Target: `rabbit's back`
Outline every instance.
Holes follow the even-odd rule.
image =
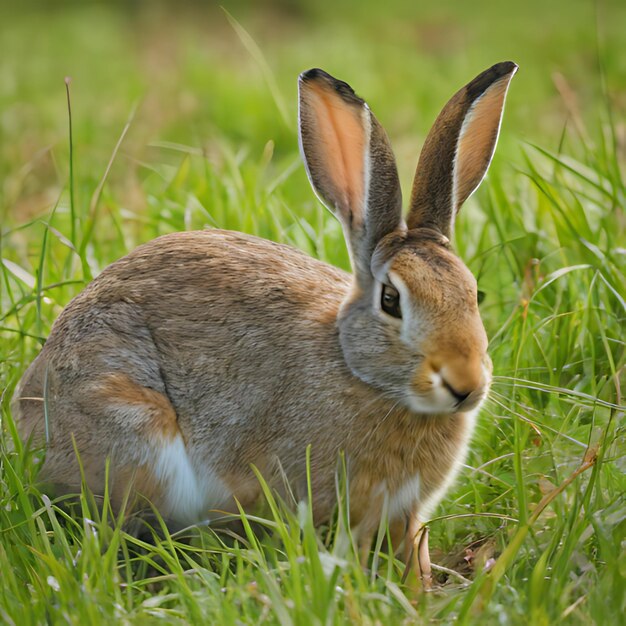
[[[253,237],[226,231],[198,231],[163,236],[142,246],[104,270],[59,316],[43,349],[24,376],[16,393],[15,411],[21,433],[49,446],[43,479],[74,488],[80,478],[73,457],[77,447],[91,488],[102,492],[106,457],[114,458],[119,487],[161,451],[161,441],[173,442],[162,463],[177,464],[181,490],[189,490],[191,482],[213,483],[212,505],[228,499],[235,489],[245,501],[246,480],[250,480],[251,500],[258,488],[248,467],[253,462],[268,473],[277,472],[276,459],[285,465],[302,460],[304,447],[314,438],[317,446],[335,463],[338,440],[332,426],[321,429],[311,414],[338,407],[354,381],[347,369],[337,339],[336,314],[349,286],[348,275],[292,248]],[[195,513],[178,502],[160,507],[184,519],[194,519]],[[143,490],[158,500],[159,480],[149,475]],[[203,508],[205,498],[201,503],[186,503],[190,509]]]

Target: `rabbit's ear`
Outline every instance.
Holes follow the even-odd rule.
[[[401,193],[395,161],[387,136],[365,102],[357,96],[349,85],[318,69],[312,69],[299,76],[299,127],[300,147],[308,175],[315,192],[325,205],[340,219],[349,245],[354,272],[358,282],[371,281],[370,261],[374,249],[381,238],[402,225],[401,208]]]
[[[455,94],[445,106],[435,122],[422,149],[414,181],[407,223],[409,228],[428,226],[438,228],[445,236],[450,236],[456,215],[462,204],[478,187],[486,173],[494,152],[499,132],[507,89],[512,78],[518,68],[514,62],[502,62],[486,70]]]

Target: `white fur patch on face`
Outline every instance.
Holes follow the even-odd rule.
[[[161,448],[157,450],[153,465],[156,478],[163,484],[163,490],[167,510],[165,514],[172,520],[185,524],[197,522],[206,519],[210,509],[220,507],[231,495],[227,488],[214,472],[203,472],[202,482],[198,481],[198,476],[193,467],[181,436],[177,435],[173,440],[162,444]]]
[[[404,401],[409,408],[416,413],[431,414],[448,413],[452,413],[456,411],[456,403],[451,397],[449,393],[441,386],[432,389],[428,396],[422,396],[410,391],[407,394]]]
[[[432,387],[428,394],[419,395],[410,388],[405,397],[405,403],[413,412],[430,414],[435,413],[453,413],[459,411],[465,413],[476,410],[482,405],[487,396],[489,384],[489,371],[482,365],[483,376],[486,382],[482,389],[472,394],[466,402],[460,407],[457,401],[452,395],[449,390],[445,388],[441,374],[437,372],[431,372],[429,376],[432,384]]]
[[[418,472],[414,476],[405,481],[403,485],[390,497],[389,506],[389,516],[390,520],[407,515],[414,510],[419,500],[421,484],[421,480]]]

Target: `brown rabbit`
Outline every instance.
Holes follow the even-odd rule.
[[[259,499],[260,489],[252,465],[278,490],[286,477],[297,498],[306,496],[305,448],[310,445],[313,508],[316,521],[327,520],[336,502],[335,475],[340,452],[347,458],[350,521],[358,540],[367,547],[385,509],[396,546],[408,532],[410,540],[433,510],[463,462],[478,408],[488,392],[491,368],[486,335],[479,315],[475,278],[450,248],[449,239],[458,209],[483,179],[495,149],[507,88],[518,66],[503,61],[478,76],[449,100],[428,136],[419,161],[406,224],[401,215],[401,194],[395,162],[386,134],[364,101],[346,84],[315,68],[299,78],[300,147],[314,190],[342,223],[352,262],[352,276],[289,247],[244,234],[218,230],[176,233],[158,238],[111,265],[69,303],[57,320],[43,349],[25,373],[14,395],[14,410],[21,436],[47,447],[41,478],[66,490],[79,489],[80,477],[74,442],[90,489],[103,494],[106,458],[110,459],[110,486],[114,503],[129,489],[150,499],[173,525],[209,520],[214,509],[236,511],[235,499],[248,508]]]

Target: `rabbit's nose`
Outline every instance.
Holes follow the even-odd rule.
[[[470,395],[471,391],[460,391],[456,389],[444,378],[442,378],[442,384],[458,402],[459,404],[463,402]]]
[[[440,369],[438,373],[440,377],[440,385],[460,404],[466,400],[472,394],[483,389],[486,382],[486,374],[479,358],[464,359],[451,359],[444,365]]]

